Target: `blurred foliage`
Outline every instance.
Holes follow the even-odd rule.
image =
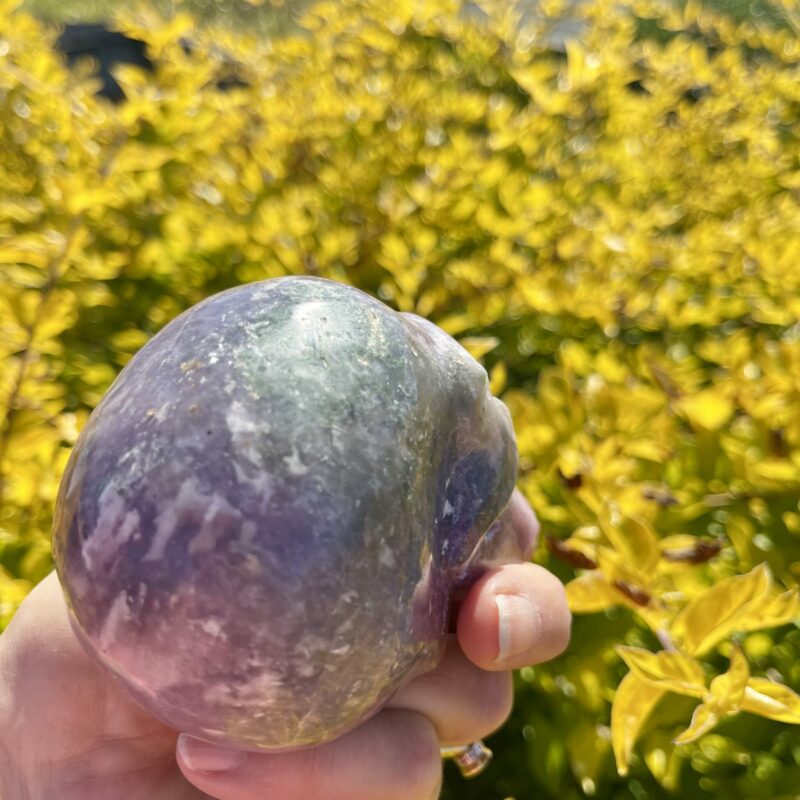
[[[196,24],[220,23],[230,27],[268,34],[283,30],[292,25],[295,17],[311,0],[149,0],[148,5],[164,16],[172,16],[179,10],[190,13]],[[102,22],[114,16],[119,7],[118,0],[22,0],[21,9],[48,21],[68,23]]]
[[[70,75],[49,48],[55,33],[0,0],[0,404],[6,411],[0,435],[0,615],[6,624],[26,592],[51,569],[49,530],[59,475],[86,417],[132,354],[177,313],[210,294],[235,284],[292,273],[321,275],[355,284],[397,307],[430,317],[480,357],[515,418],[521,457],[520,485],[539,513],[546,533],[536,557],[564,578],[576,617],[570,651],[552,663],[520,672],[513,718],[491,741],[497,758],[485,775],[466,785],[448,765],[447,799],[708,797],[795,798],[800,774],[800,700],[800,631],[796,624],[800,559],[800,13],[791,0],[772,0],[747,20],[689,2],[682,6],[660,0],[590,0],[581,6],[585,34],[556,53],[545,44],[562,11],[558,0],[542,2],[539,16],[519,19],[505,2],[484,2],[484,15],[463,15],[453,0],[322,2],[301,17],[303,34],[264,39],[198,26],[184,13],[163,21],[147,11],[127,12],[119,27],[147,43],[156,74],[116,70],[129,100],[115,108],[96,96],[89,67]]]

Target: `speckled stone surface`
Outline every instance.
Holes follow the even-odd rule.
[[[151,340],[124,369],[88,422],[71,456],[58,497],[54,541],[55,560],[78,636],[145,708],[173,727],[210,740],[250,749],[287,749],[326,742],[373,714],[401,684],[438,663],[451,601],[490,562],[519,558],[518,545],[499,514],[510,500],[518,457],[506,406],[489,395],[485,371],[451,337],[418,316],[397,313],[357,289],[317,278],[290,277],[246,285],[214,296],[185,312]]]

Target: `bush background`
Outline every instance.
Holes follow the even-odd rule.
[[[117,25],[147,43],[156,73],[117,69],[128,100],[116,107],[96,95],[90,65],[69,73],[51,49],[56,31],[0,0],[0,407],[0,628],[51,566],[49,532],[58,479],[80,428],[119,370],[143,343],[182,309],[229,285],[287,274],[315,274],[353,283],[398,308],[424,314],[463,342],[488,368],[492,385],[514,414],[521,456],[520,486],[540,515],[546,535],[535,557],[567,581],[576,618],[570,650],[555,662],[519,673],[513,718],[490,742],[497,756],[487,773],[467,784],[448,765],[445,798],[797,797],[800,769],[800,722],[797,592],[800,567],[800,12],[787,0],[730,9],[689,3],[592,0],[569,12],[582,20],[580,37],[553,47],[564,8],[552,0],[520,19],[503,3],[483,3],[465,15],[450,1],[321,3],[269,36],[199,24],[191,14],[129,11]],[[701,701],[686,744],[674,745]]]

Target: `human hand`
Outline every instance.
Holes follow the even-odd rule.
[[[0,640],[0,796],[14,800],[182,800],[254,800],[267,797],[285,800],[431,800],[438,796],[441,782],[440,747],[466,744],[489,734],[506,720],[512,705],[511,670],[547,660],[563,651],[569,638],[570,618],[562,585],[552,574],[532,563],[499,567],[483,575],[469,591],[459,609],[456,634],[450,636],[441,665],[401,688],[381,712],[344,736],[320,747],[278,754],[245,753],[207,744],[169,729],[131,701],[113,676],[88,657],[73,633],[56,573],[52,573],[29,594]],[[514,493],[512,521],[521,539],[533,543],[539,523],[519,493]]]

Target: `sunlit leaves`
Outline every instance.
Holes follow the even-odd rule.
[[[4,628],[11,619],[18,606],[32,588],[31,583],[24,579],[15,579],[11,576],[0,565],[0,627]],[[1,529],[0,534],[4,534]]]
[[[674,740],[677,745],[694,741],[713,728],[724,716],[746,710],[783,721],[797,721],[795,694],[785,686],[774,691],[772,683],[752,677],[744,653],[737,647],[733,649],[728,671],[713,678],[708,686],[702,665],[697,659],[732,633],[768,628],[796,620],[800,609],[798,594],[793,591],[775,595],[769,569],[763,563],[745,575],[727,578],[700,594],[677,615],[669,630],[669,637],[680,645],[682,651],[670,650],[651,652],[640,648],[618,647],[618,652],[631,671],[625,680],[635,676],[638,680],[661,690],[699,698],[704,701],[695,709],[690,726]],[[615,752],[619,769],[624,769],[637,736],[618,728],[616,732]],[[624,703],[624,709],[618,712],[634,719],[639,727],[648,713],[647,706],[642,707],[640,720],[636,708],[627,708],[626,696],[618,691],[613,704]],[[770,693],[776,694],[774,701]]]
[[[700,698],[703,702],[695,708],[690,725],[674,740],[675,744],[686,744],[699,738],[713,728],[724,716],[736,713],[741,710],[751,710],[757,713],[773,704],[771,710],[777,714],[783,713],[789,721],[792,691],[786,689],[781,700],[772,701],[769,695],[759,694],[756,688],[749,688],[751,680],[761,687],[763,679],[751,679],[747,660],[739,648],[733,650],[728,671],[714,678],[707,688],[702,666],[693,659],[676,652],[653,653],[636,648],[621,647],[617,650],[632,671],[621,682],[616,694],[612,714],[612,735],[618,767],[624,774],[635,741],[653,706],[665,691]],[[745,699],[746,694],[753,698],[748,705]]]
[[[186,306],[231,285],[294,272],[350,282],[403,310],[425,315],[457,338],[482,364],[513,415],[520,453],[520,485],[538,512],[550,547],[539,552],[564,580],[573,612],[594,615],[568,658],[536,671],[546,712],[527,712],[548,735],[531,744],[533,772],[553,794],[569,795],[569,771],[586,794],[607,770],[607,705],[611,700],[611,743],[619,770],[648,770],[673,792],[685,748],[669,742],[694,740],[737,708],[783,723],[798,723],[800,670],[787,627],[797,619],[800,572],[800,258],[796,38],[762,17],[751,25],[691,3],[592,0],[577,6],[585,25],[581,37],[549,47],[566,2],[539,2],[536,18],[517,19],[510,3],[485,2],[489,16],[460,14],[455,0],[394,3],[354,0],[316,5],[301,17],[303,33],[265,41],[228,31],[198,29],[184,13],[165,23],[149,11],[126,11],[121,27],[147,44],[155,72],[114,67],[128,101],[115,107],[92,95],[97,85],[62,68],[39,24],[1,4],[0,86],[0,526],[0,628],[46,566],[53,499],[67,455],[92,408],[133,353]],[[742,637],[752,673],[742,689],[743,661],[731,645]],[[658,35],[639,40],[631,9]],[[693,722],[675,692],[699,704]],[[670,703],[682,713],[665,725],[662,710]],[[638,740],[645,764],[632,758]],[[733,653],[727,673],[719,659]]]
[[[690,726],[680,735],[674,740],[675,744],[686,744],[699,738],[704,734],[710,731],[716,725],[719,720],[718,715],[709,705],[701,704],[694,710]]]
[[[728,671],[714,678],[711,682],[710,686],[711,702],[718,708],[727,711],[739,710],[750,675],[749,666],[745,656],[740,648],[735,647],[732,652]]]
[[[665,690],[702,698],[705,692],[705,679],[701,665],[695,660],[678,652],[661,651],[654,653],[639,648],[619,647],[618,652],[633,673],[643,681],[656,684]]]
[[[707,430],[717,430],[721,428],[728,422],[734,411],[734,406],[730,399],[723,395],[720,391],[706,390],[681,400],[678,406],[680,410],[688,419],[691,423]]]
[[[681,611],[670,628],[671,633],[684,651],[696,655],[703,655],[734,631],[747,631],[779,626],[800,618],[800,596],[794,591],[778,595],[774,594],[773,583],[768,567],[762,564],[745,575],[732,577],[718,583],[699,596]]]
[[[569,581],[566,588],[568,601],[573,613],[591,613],[601,611],[613,606],[625,603],[625,597],[620,590],[614,588],[601,573],[591,572]]]
[[[708,692],[704,698],[704,702],[694,710],[690,726],[674,740],[675,744],[686,744],[699,738],[713,728],[722,717],[737,713],[741,708],[749,677],[749,667],[745,657],[739,648],[733,650],[728,671],[712,680]]]
[[[787,723],[800,724],[800,696],[785,685],[762,678],[755,678],[748,679],[741,702],[741,709],[772,719]]]

